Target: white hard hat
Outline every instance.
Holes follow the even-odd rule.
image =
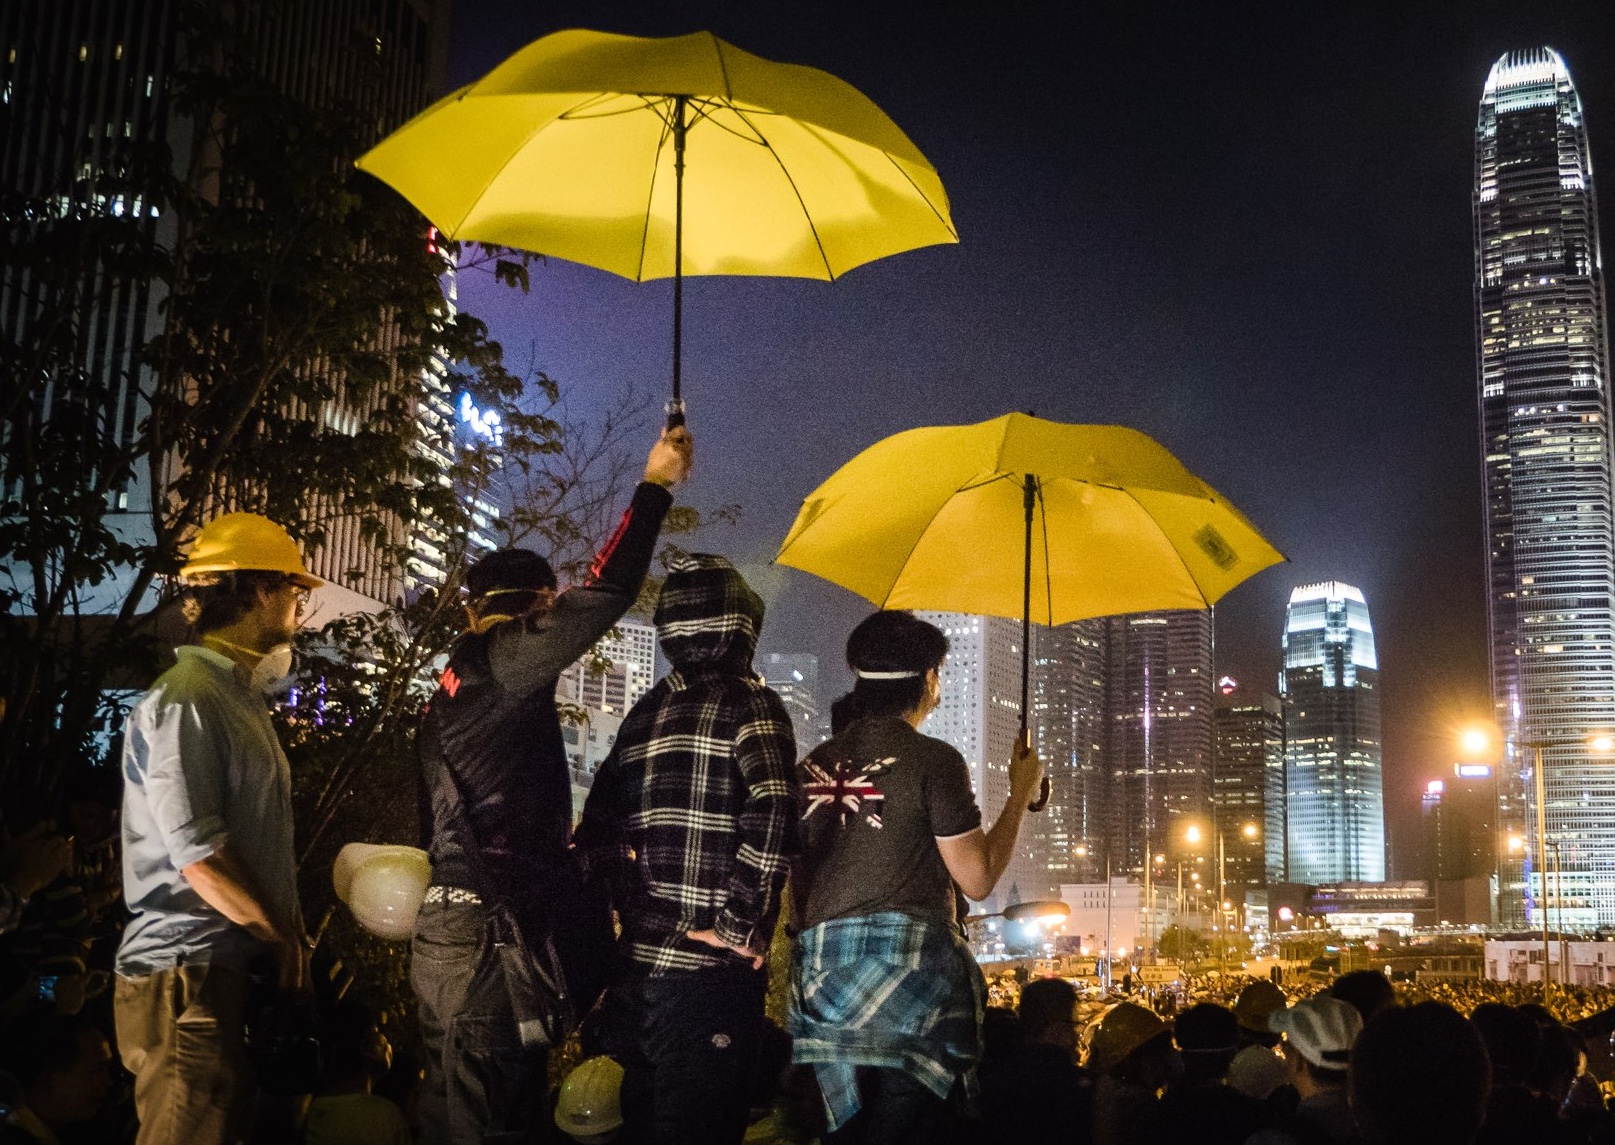
[[[381,938],[392,940],[409,939],[413,932],[415,920],[431,877],[430,861],[425,851],[410,846],[349,843],[339,852],[333,867],[333,882],[337,894],[364,929]]]
[[[607,1141],[612,1133],[624,1124],[620,1106],[620,1090],[624,1074],[623,1067],[608,1056],[597,1056],[583,1061],[569,1073],[561,1089],[554,1115],[555,1124],[570,1137],[584,1145]]]

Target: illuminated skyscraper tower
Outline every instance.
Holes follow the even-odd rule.
[[[1104,763],[1111,780],[1105,799],[1109,849],[1119,870],[1142,870],[1148,855],[1165,855],[1168,866],[1204,853],[1186,835],[1190,825],[1206,831],[1211,822],[1213,731],[1213,621],[1210,611],[1174,610],[1109,617],[1106,670],[1108,736]]]
[[[1538,855],[1531,745],[1543,746],[1546,837],[1561,850],[1564,898],[1580,911],[1565,923],[1615,924],[1615,766],[1588,757],[1587,739],[1615,727],[1615,557],[1612,553],[1611,407],[1606,320],[1591,165],[1581,104],[1562,56],[1546,47],[1505,54],[1490,70],[1478,109],[1474,200],[1479,388],[1485,480],[1492,697],[1510,755],[1499,784],[1500,826],[1528,838],[1527,856]],[[1529,869],[1505,856],[1498,913],[1505,924],[1525,922]]]
[[[1289,881],[1308,884],[1385,880],[1383,792],[1377,657],[1369,615],[1363,594],[1354,586],[1332,581],[1297,587],[1291,594],[1283,637],[1283,665],[1279,682],[1284,704],[1286,793]]]

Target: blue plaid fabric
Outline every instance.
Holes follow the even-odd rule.
[[[802,933],[797,940],[789,1026],[794,1039],[793,1061],[813,1065],[825,1100],[829,1130],[845,1124],[860,1108],[855,1069],[866,1066],[904,1070],[943,1100],[961,1078],[972,1093],[981,1052],[980,1030],[985,1001],[985,983],[966,945],[955,929],[893,911],[829,920]]]

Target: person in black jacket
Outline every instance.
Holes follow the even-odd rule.
[[[419,1110],[423,1143],[524,1141],[544,1124],[546,1052],[590,1006],[603,987],[611,937],[609,923],[582,892],[570,858],[571,791],[554,694],[558,676],[611,629],[634,602],[646,576],[663,518],[672,502],[669,488],[688,477],[694,449],[687,431],[681,427],[666,431],[650,452],[643,480],[614,535],[597,557],[585,582],[557,595],[555,577],[545,559],[525,549],[501,549],[482,558],[466,571],[469,629],[457,640],[422,722],[418,743],[424,787],[423,819],[434,872],[416,923],[410,978],[419,1003],[428,1072]]]
[[[630,710],[595,778],[573,842],[588,859],[613,873],[626,976],[612,991],[609,1050],[625,1069],[621,1090],[624,1140],[638,1145],[739,1144],[747,1131],[751,1078],[764,1034],[765,956],[774,930],[789,861],[795,856],[798,783],[791,720],[778,696],[754,673],[752,660],[764,617],[763,602],[726,558],[691,553],[671,563],[655,614],[661,648],[673,669]]]

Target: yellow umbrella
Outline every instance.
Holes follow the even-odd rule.
[[[524,47],[481,80],[450,95],[399,129],[359,160],[358,165],[398,189],[449,238],[527,249],[604,269],[637,281],[674,276],[674,400],[678,402],[683,274],[766,275],[832,279],[863,263],[913,248],[958,241],[939,176],[911,141],[877,106],[845,82],[816,69],[765,61],[704,32],[661,40],[570,29]]]
[[[1285,559],[1242,514],[1146,434],[1120,426],[1067,425],[1014,413],[974,425],[918,428],[883,439],[846,463],[808,496],[775,560],[833,581],[884,608],[916,608],[1016,617],[1022,619],[1022,731],[1026,729],[1031,622],[1055,625],[1092,617],[1146,611],[1207,608],[1252,574]]]

